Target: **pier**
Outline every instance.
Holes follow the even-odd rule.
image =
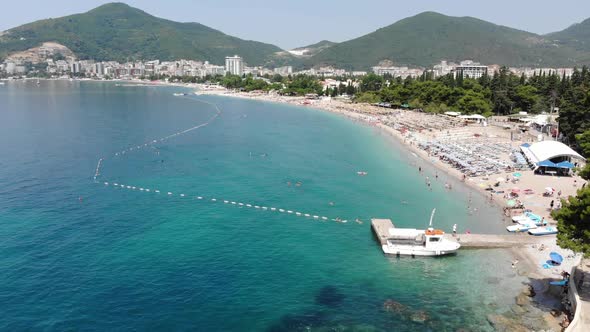
[[[536,243],[540,240],[540,237],[531,236],[524,234],[509,234],[503,235],[481,234],[456,234],[454,237],[453,234],[443,234],[446,239],[454,240],[460,243],[462,248],[478,248],[482,249],[487,248],[507,248],[524,246]],[[389,233],[389,229],[395,227],[390,219],[372,219],[371,222],[372,229],[374,234],[381,245],[386,244]]]

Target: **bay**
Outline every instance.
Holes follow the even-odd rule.
[[[435,226],[449,231],[455,222],[462,231],[498,233],[503,229],[500,212],[478,195],[440,172],[436,181],[434,171],[377,129],[339,116],[309,108],[211,96],[173,96],[173,92],[186,91],[175,87],[123,86],[112,83],[56,81],[16,81],[0,87],[0,253],[0,303],[4,313],[0,319],[1,330],[181,330],[230,331],[328,329],[336,326],[368,330],[492,330],[485,316],[508,311],[524,280],[511,269],[509,256],[502,250],[462,250],[457,256],[440,258],[385,258],[370,232],[370,217],[390,217],[400,227],[426,228],[432,208],[436,208]],[[115,153],[205,122],[216,112],[211,102],[221,108],[221,115],[207,126],[119,156]],[[223,203],[224,200],[346,219],[346,224]],[[112,188],[113,182],[152,189],[148,192]],[[92,181],[98,158],[104,158],[98,182]],[[383,307],[386,300],[396,301],[395,311]],[[453,191],[445,191],[444,182],[455,183]],[[431,192],[424,182],[427,175],[433,183]],[[419,164],[426,170],[422,175],[416,170]],[[366,171],[368,176],[358,176],[356,171]]]

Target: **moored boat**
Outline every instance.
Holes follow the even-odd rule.
[[[397,228],[393,227],[389,229],[386,241],[382,246],[383,253],[397,255],[424,256],[437,256],[453,254],[460,248],[460,244],[455,241],[444,238],[444,231],[432,228],[432,220],[435,210],[433,210],[430,221],[429,228],[424,230],[405,228]]]
[[[545,235],[557,234],[558,232],[557,228],[554,226],[546,226],[542,227],[536,227],[538,228],[528,230],[528,233],[532,235],[538,236]]]

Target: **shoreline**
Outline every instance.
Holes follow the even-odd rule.
[[[523,291],[515,297],[516,306],[523,310],[523,303],[529,303],[522,298],[530,298],[533,309],[540,314],[554,307],[555,301],[559,302],[559,298],[555,293],[554,286],[549,286],[547,279],[560,280],[560,270],[570,271],[572,266],[579,264],[581,258],[570,251],[558,247],[556,243],[556,235],[542,237],[538,238],[538,245],[530,245],[506,250],[512,257],[516,274],[526,277],[529,281],[529,285],[535,288],[533,294],[529,293],[528,286],[523,285]],[[428,153],[417,146],[415,137],[404,136],[399,130],[375,120],[372,115],[352,111],[356,104],[345,104],[338,101],[336,106],[330,100],[327,106],[325,102],[319,102],[303,105],[304,98],[298,97],[289,97],[262,95],[249,95],[245,93],[235,93],[224,90],[198,90],[197,95],[213,95],[261,101],[266,102],[304,106],[321,111],[326,111],[344,116],[354,121],[359,121],[366,125],[374,126],[389,137],[393,139],[409,153],[426,165],[451,177],[457,182],[461,182],[469,192],[475,192],[500,210],[504,221],[510,218],[503,213],[504,202],[501,195],[491,195],[493,199],[489,199],[486,192],[478,185],[478,179],[468,177],[462,181],[462,173],[457,169],[437,159],[433,161]],[[559,250],[565,259],[562,265],[556,268],[546,269],[542,268],[540,262],[548,259],[548,253],[555,250]],[[560,329],[559,323],[562,316],[543,315],[538,318],[544,321],[549,328]],[[546,249],[540,252],[537,246],[542,244]],[[513,236],[532,236],[525,234],[516,234]],[[347,111],[346,107],[352,109]]]

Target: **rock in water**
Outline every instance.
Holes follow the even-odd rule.
[[[318,304],[330,307],[334,307],[340,305],[346,296],[340,292],[336,287],[332,286],[323,286],[320,290],[316,296],[315,299],[316,304]]]
[[[400,313],[407,310],[407,307],[402,304],[391,299],[387,299],[383,304],[383,309],[388,312],[396,313]]]
[[[427,312],[419,310],[421,311],[417,311],[411,314],[410,319],[414,322],[420,323],[424,323],[428,318]]]

